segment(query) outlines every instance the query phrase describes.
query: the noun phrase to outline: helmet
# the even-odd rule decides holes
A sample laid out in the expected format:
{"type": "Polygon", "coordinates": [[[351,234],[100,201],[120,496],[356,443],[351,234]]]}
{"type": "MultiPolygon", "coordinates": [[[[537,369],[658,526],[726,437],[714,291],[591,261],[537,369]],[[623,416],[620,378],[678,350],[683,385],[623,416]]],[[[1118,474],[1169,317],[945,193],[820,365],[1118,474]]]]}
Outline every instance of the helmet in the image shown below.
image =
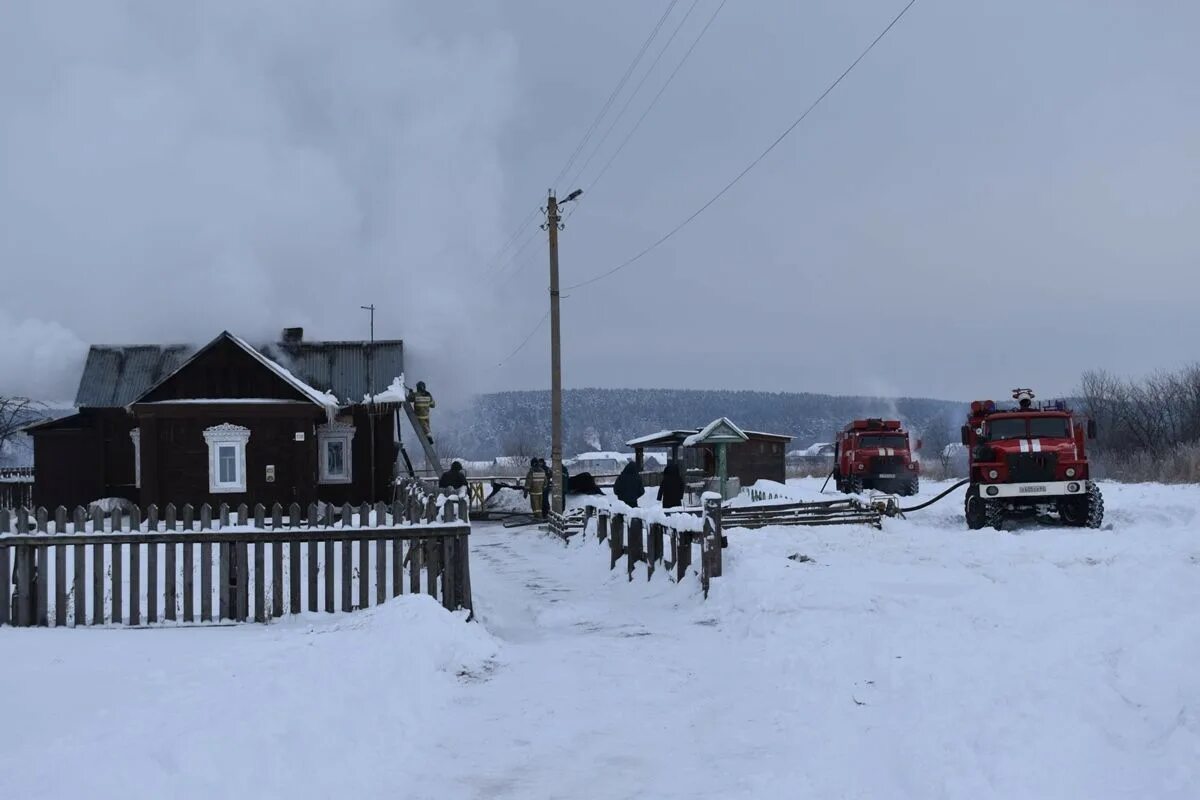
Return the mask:
{"type": "Polygon", "coordinates": [[[423,381],[419,381],[416,386],[418,391],[426,391],[426,385],[423,381]]]}
{"type": "Polygon", "coordinates": [[[463,468],[461,462],[455,460],[451,465],[451,471],[462,471],[463,468]]]}

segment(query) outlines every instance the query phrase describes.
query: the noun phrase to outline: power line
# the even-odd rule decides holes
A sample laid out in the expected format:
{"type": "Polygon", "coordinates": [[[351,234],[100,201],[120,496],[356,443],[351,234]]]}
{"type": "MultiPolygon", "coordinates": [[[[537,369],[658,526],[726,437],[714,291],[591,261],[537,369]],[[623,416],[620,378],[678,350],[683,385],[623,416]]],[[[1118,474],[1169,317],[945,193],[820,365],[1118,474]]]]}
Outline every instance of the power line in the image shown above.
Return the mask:
{"type": "Polygon", "coordinates": [[[689,224],[710,207],[752,170],[786,138],[842,81],[871,51],[901,19],[917,0],[910,0],[891,21],[859,55],[776,139],[741,171],[712,197],[689,216],[653,243],[637,254],[614,267],[587,280],[565,287],[564,292],[584,287],[599,281],[615,273],[636,262],[660,246],[689,224]]]}
{"type": "Polygon", "coordinates": [[[590,193],[622,151],[659,100],[688,59],[725,5],[728,0],[722,0],[698,35],[658,92],[597,175],[588,186],[587,192],[590,193]]]}
{"type": "Polygon", "coordinates": [[[488,269],[492,269],[502,262],[502,258],[506,252],[518,238],[522,231],[535,216],[539,212],[539,207],[535,205],[527,215],[521,221],[506,242],[488,261],[488,269]]]}
{"type": "Polygon", "coordinates": [[[604,104],[596,118],[589,127],[583,137],[554,180],[551,185],[557,186],[570,169],[578,157],[638,65],[670,14],[679,0],[671,0],[633,60],[604,104]]]}
{"type": "Polygon", "coordinates": [[[493,272],[493,276],[498,279],[503,277],[518,260],[522,254],[535,240],[539,239],[540,226],[535,226],[523,242],[504,263],[501,267],[493,272]]]}
{"type": "Polygon", "coordinates": [[[498,368],[503,366],[520,352],[529,342],[532,338],[542,327],[551,314],[548,309],[538,322],[520,344],[497,364],[498,368]]]}
{"type": "Polygon", "coordinates": [[[644,72],[641,78],[605,131],[588,157],[567,184],[574,186],[598,153],[650,76],[701,0],[693,0],[688,8],[655,58],[644,72]]]}

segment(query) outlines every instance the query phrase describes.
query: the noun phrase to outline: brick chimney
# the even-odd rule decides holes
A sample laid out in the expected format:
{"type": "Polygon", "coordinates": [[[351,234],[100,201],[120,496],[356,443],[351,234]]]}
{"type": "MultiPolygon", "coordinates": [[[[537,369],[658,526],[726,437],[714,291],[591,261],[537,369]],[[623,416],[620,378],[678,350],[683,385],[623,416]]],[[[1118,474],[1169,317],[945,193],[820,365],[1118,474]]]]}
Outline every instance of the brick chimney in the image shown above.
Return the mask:
{"type": "Polygon", "coordinates": [[[297,344],[303,341],[303,327],[290,327],[282,329],[282,342],[288,344],[297,344]]]}

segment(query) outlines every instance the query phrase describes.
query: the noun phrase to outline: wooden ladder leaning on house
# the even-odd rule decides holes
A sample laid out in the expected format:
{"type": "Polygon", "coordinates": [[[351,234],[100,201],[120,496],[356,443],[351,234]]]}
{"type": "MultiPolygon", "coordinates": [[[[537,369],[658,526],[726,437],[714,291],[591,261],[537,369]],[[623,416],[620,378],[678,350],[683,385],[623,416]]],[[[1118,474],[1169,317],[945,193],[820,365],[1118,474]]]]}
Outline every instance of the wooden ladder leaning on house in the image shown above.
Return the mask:
{"type": "MultiPolygon", "coordinates": [[[[433,447],[430,438],[426,436],[410,402],[404,401],[402,405],[409,421],[418,439],[421,443],[426,458],[426,462],[435,472],[435,476],[440,477],[443,471],[440,461],[433,447]]],[[[400,446],[401,453],[411,477],[416,478],[411,461],[401,439],[400,446]]]]}

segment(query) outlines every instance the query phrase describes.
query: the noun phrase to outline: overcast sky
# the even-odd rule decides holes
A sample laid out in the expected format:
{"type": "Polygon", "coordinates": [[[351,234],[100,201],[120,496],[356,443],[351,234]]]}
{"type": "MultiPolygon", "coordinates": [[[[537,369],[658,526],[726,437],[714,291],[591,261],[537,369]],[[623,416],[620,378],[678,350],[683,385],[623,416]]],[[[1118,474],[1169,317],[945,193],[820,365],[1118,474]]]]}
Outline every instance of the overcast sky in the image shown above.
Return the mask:
{"type": "MultiPolygon", "coordinates": [[[[311,338],[360,338],[367,325],[360,304],[377,304],[377,335],[405,338],[410,367],[451,393],[548,386],[548,325],[500,367],[547,310],[546,248],[542,232],[510,263],[507,256],[536,231],[530,218],[502,259],[495,257],[556,178],[669,2],[466,2],[76,3],[0,0],[0,391],[70,398],[86,342],[205,341],[226,327],[254,339],[300,324],[311,338]]],[[[1200,198],[1200,6],[1193,2],[1014,2],[990,4],[921,0],[803,124],[728,194],[646,258],[564,299],[564,373],[567,386],[733,388],[974,398],[1030,384],[1046,395],[1070,390],[1087,367],[1138,375],[1196,360],[1200,198]]],[[[904,6],[903,0],[728,0],[695,50],[600,181],[595,178],[721,2],[678,0],[642,63],[557,190],[587,189],[560,239],[564,286],[604,272],[645,248],[708,200],[795,119],[904,6]],[[680,20],[683,26],[606,139],[600,139],[680,20]]]]}

